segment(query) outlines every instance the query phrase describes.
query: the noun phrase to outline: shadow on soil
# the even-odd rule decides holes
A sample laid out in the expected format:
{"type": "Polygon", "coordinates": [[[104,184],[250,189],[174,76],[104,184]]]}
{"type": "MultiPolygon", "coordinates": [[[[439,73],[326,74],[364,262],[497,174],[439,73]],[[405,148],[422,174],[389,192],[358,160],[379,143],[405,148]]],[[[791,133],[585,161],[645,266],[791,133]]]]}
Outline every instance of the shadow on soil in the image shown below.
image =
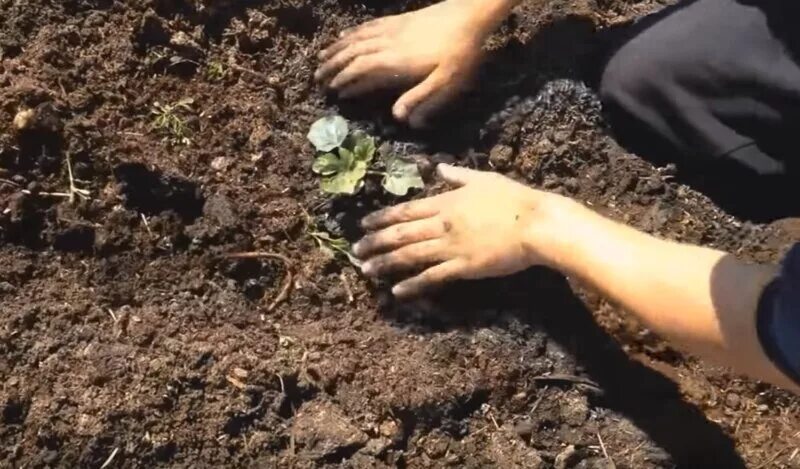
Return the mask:
{"type": "Polygon", "coordinates": [[[421,314],[401,308],[387,308],[386,317],[419,333],[455,329],[471,329],[502,323],[499,319],[509,315],[533,330],[543,332],[572,356],[583,374],[599,385],[602,391],[599,395],[589,394],[590,403],[594,406],[610,409],[625,416],[650,437],[654,443],[668,453],[677,467],[705,467],[746,468],[735,448],[735,443],[717,424],[707,419],[701,410],[682,398],[676,384],[665,376],[630,358],[616,341],[595,323],[592,313],[574,293],[566,280],[560,275],[547,269],[535,268],[509,278],[451,285],[434,298],[436,314],[421,314]]]}

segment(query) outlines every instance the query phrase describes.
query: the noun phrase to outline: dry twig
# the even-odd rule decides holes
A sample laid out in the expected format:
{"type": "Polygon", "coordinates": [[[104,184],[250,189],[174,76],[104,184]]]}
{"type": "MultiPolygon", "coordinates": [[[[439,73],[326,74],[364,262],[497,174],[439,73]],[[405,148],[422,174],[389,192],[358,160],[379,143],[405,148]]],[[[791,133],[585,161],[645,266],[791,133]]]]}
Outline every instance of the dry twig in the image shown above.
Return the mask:
{"type": "Polygon", "coordinates": [[[610,456],[605,445],[600,433],[598,431],[597,436],[598,440],[602,451],[604,456],[608,462],[610,467],[613,469],[616,469],[616,466],[613,460],[610,456]]]}
{"type": "Polygon", "coordinates": [[[119,447],[116,447],[102,465],[100,469],[105,469],[110,466],[117,454],[119,450],[119,447]]]}

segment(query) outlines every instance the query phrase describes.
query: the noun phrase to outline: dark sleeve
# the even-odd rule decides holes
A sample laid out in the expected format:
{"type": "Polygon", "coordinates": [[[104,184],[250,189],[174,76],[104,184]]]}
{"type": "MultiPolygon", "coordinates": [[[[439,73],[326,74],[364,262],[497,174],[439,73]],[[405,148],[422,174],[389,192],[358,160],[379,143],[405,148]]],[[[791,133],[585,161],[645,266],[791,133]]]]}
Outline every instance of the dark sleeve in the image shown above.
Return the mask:
{"type": "Polygon", "coordinates": [[[776,366],[796,383],[800,385],[800,243],[794,245],[784,259],[780,275],[767,286],[761,296],[756,317],[758,337],[764,350],[769,358],[776,366]]]}

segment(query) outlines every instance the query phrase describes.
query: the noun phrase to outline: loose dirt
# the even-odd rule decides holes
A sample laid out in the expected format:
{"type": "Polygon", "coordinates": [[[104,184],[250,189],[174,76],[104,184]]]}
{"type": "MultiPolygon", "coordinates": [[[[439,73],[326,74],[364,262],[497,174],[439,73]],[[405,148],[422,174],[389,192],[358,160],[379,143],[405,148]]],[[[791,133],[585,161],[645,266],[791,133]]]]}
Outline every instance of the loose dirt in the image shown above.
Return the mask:
{"type": "Polygon", "coordinates": [[[316,54],[343,28],[380,16],[423,6],[419,1],[281,0],[218,1],[0,0],[0,443],[2,467],[203,467],[220,465],[250,467],[518,467],[535,468],[800,467],[796,398],[681,355],[596,294],[554,273],[537,268],[511,278],[453,285],[431,298],[408,304],[394,304],[383,285],[367,283],[346,260],[323,254],[308,235],[308,217],[335,234],[356,238],[355,218],[392,200],[373,196],[327,203],[310,169],[313,150],[304,137],[313,120],[338,111],[401,152],[502,171],[535,186],[574,196],[601,212],[659,236],[726,249],[755,261],[777,260],[799,232],[796,220],[754,223],[730,195],[712,200],[716,176],[682,176],[673,164],[647,160],[624,150],[609,136],[596,95],[587,85],[603,33],[659,6],[654,1],[533,1],[518,10],[491,42],[494,52],[476,88],[436,130],[414,134],[391,122],[385,96],[344,104],[322,95],[311,80],[316,54]],[[155,128],[156,113],[172,105],[173,131],[155,128]],[[269,251],[288,258],[231,258],[226,254],[269,251]],[[278,298],[290,273],[289,297],[278,298]]]}

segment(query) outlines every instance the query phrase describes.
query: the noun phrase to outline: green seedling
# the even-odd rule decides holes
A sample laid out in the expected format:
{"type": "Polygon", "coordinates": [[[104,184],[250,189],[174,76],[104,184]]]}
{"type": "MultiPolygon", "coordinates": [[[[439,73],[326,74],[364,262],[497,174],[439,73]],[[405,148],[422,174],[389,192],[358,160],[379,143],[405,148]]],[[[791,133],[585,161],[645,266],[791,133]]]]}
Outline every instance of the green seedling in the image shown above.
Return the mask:
{"type": "Polygon", "coordinates": [[[306,234],[314,240],[320,250],[334,257],[338,255],[344,256],[352,264],[357,267],[360,267],[361,263],[352,253],[351,245],[346,239],[333,236],[319,227],[311,215],[304,210],[306,221],[306,234]]]}
{"type": "Polygon", "coordinates": [[[163,105],[157,102],[154,103],[151,113],[154,117],[152,127],[158,131],[166,134],[165,138],[174,144],[178,144],[189,145],[191,142],[189,138],[190,130],[181,114],[184,112],[192,110],[191,106],[195,100],[190,98],[186,98],[170,105],[163,105]]]}
{"type": "Polygon", "coordinates": [[[228,71],[224,64],[220,62],[212,62],[207,65],[205,74],[207,79],[216,82],[221,81],[228,75],[228,71]]]}
{"type": "Polygon", "coordinates": [[[387,192],[399,196],[405,196],[411,188],[423,188],[424,184],[416,164],[395,155],[384,156],[380,166],[385,170],[372,169],[376,146],[375,139],[360,131],[350,132],[347,121],[340,116],[329,116],[316,121],[311,127],[307,137],[319,152],[312,166],[312,170],[321,176],[321,188],[325,193],[354,195],[362,188],[367,174],[382,176],[382,186],[387,192]]]}

